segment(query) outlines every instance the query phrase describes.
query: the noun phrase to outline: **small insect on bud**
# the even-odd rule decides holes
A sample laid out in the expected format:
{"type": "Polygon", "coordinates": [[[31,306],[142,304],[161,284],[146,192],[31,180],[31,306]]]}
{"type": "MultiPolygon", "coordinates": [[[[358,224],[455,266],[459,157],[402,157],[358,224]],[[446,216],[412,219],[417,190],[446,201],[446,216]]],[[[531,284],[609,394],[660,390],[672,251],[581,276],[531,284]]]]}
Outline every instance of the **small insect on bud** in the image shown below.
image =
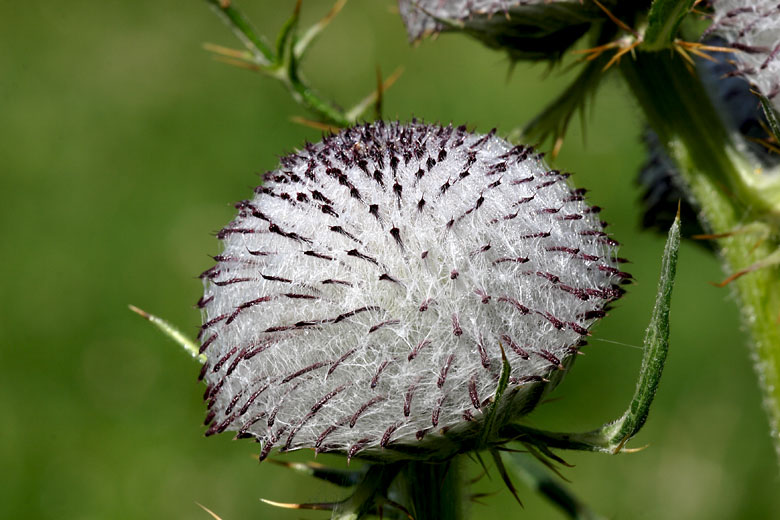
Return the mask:
{"type": "Polygon", "coordinates": [[[264,442],[263,452],[305,448],[359,455],[404,457],[403,446],[434,450],[446,444],[449,455],[469,448],[449,441],[480,431],[483,415],[498,387],[505,353],[511,370],[499,417],[506,421],[528,412],[568,367],[580,341],[610,302],[620,297],[628,274],[620,270],[613,240],[607,236],[597,214],[567,182],[568,175],[548,168],[531,147],[511,145],[493,134],[472,134],[463,127],[378,122],[344,130],[281,160],[252,199],[238,203],[238,216],[219,233],[224,249],[215,266],[204,274],[202,351],[206,354],[210,433],[232,430],[264,442]]]}
{"type": "Polygon", "coordinates": [[[739,72],[765,96],[773,101],[775,110],[780,110],[780,6],[776,0],[713,0],[714,20],[707,32],[722,36],[729,46],[737,51],[734,56],[739,65],[739,72]]]}

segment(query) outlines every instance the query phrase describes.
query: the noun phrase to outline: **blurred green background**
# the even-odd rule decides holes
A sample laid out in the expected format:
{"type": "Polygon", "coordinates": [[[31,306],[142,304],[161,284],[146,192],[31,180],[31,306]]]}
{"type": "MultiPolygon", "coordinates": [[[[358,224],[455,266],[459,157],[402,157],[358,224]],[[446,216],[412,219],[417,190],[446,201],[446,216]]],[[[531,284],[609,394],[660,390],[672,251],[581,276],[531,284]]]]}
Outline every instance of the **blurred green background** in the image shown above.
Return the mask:
{"type": "MultiPolygon", "coordinates": [[[[0,303],[0,469],[0,517],[39,519],[209,518],[195,503],[205,504],[224,519],[326,517],[272,509],[257,499],[322,501],[343,493],[270,464],[256,464],[257,445],[225,435],[204,439],[202,387],[195,381],[199,366],[127,308],[129,302],[165,317],[194,334],[200,319],[193,305],[202,289],[196,275],[209,266],[219,247],[213,234],[233,217],[232,202],[247,197],[262,171],[274,168],[278,157],[320,133],[289,122],[290,115],[307,115],[271,80],[212,61],[199,45],[206,41],[236,46],[230,33],[201,1],[146,0],[126,1],[15,2],[0,1],[0,217],[3,279],[0,303]]],[[[665,376],[648,424],[632,445],[650,447],[634,455],[565,454],[576,467],[564,470],[574,492],[609,518],[767,518],[780,508],[778,472],[748,353],[728,290],[706,284],[722,278],[717,259],[688,243],[682,248],[673,308],[673,342],[665,376]]],[[[348,106],[372,89],[377,64],[387,74],[401,64],[406,72],[386,96],[385,116],[471,124],[483,132],[496,125],[504,135],[528,119],[565,86],[572,74],[519,64],[510,78],[505,57],[461,36],[447,36],[410,48],[392,0],[351,1],[312,51],[303,70],[323,92],[348,106]]],[[[576,120],[556,166],[578,172],[573,181],[591,190],[591,201],[601,206],[638,282],[597,330],[589,348],[549,403],[531,416],[534,425],[551,429],[584,430],[620,415],[633,390],[658,272],[663,238],[638,230],[640,211],[634,177],[642,159],[640,116],[615,78],[599,92],[584,141],[576,120]]],[[[519,485],[526,509],[520,509],[495,475],[475,486],[478,492],[497,492],[472,507],[473,518],[564,518],[552,506],[519,485]]],[[[244,6],[265,34],[274,33],[292,8],[292,1],[246,1],[244,6]]],[[[328,11],[329,1],[305,1],[304,22],[312,22],[328,11]]]]}

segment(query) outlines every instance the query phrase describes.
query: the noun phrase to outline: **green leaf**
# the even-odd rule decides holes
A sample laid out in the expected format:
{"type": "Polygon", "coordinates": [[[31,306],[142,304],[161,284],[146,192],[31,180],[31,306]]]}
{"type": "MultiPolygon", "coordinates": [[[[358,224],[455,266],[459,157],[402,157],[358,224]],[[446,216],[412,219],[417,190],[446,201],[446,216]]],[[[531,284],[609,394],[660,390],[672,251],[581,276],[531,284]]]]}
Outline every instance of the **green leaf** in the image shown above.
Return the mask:
{"type": "Polygon", "coordinates": [[[771,131],[776,141],[780,143],[780,118],[774,108],[771,101],[767,97],[762,94],[759,94],[760,101],[771,131]]]}
{"type": "Polygon", "coordinates": [[[644,50],[653,51],[657,51],[670,47],[676,37],[680,24],[693,7],[695,0],[654,0],[651,7],[648,17],[648,24],[644,39],[642,46],[644,50]]]}
{"type": "Polygon", "coordinates": [[[680,221],[679,212],[669,232],[664,252],[658,289],[650,323],[644,338],[644,353],[637,386],[629,408],[617,422],[604,428],[610,435],[609,442],[619,450],[625,442],[639,432],[646,420],[660,381],[668,352],[670,327],[669,320],[672,290],[674,284],[680,240],[680,221]]]}
{"type": "Polygon", "coordinates": [[[283,25],[278,34],[276,42],[276,57],[279,65],[284,62],[286,54],[293,51],[292,46],[290,43],[295,37],[298,22],[300,18],[301,0],[298,0],[295,6],[292,14],[283,25]]]}
{"type": "Polygon", "coordinates": [[[502,345],[499,343],[502,356],[502,369],[497,388],[493,397],[493,401],[487,413],[483,423],[483,427],[479,446],[482,447],[486,446],[488,440],[492,435],[495,425],[500,401],[503,394],[508,385],[511,372],[511,367],[502,345]]]}

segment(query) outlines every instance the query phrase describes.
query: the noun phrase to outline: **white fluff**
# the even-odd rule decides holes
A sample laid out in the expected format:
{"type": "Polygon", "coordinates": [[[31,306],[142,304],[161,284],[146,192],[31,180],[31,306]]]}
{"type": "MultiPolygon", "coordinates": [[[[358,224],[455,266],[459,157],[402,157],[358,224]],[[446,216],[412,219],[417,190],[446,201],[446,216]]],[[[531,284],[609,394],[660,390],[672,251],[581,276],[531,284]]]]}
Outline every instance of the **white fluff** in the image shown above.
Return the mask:
{"type": "Polygon", "coordinates": [[[483,403],[495,393],[502,364],[499,342],[503,345],[512,367],[511,387],[542,379],[573,353],[582,334],[621,292],[616,285],[629,276],[617,270],[613,241],[606,236],[593,208],[589,207],[559,172],[551,171],[530,147],[515,147],[492,135],[474,135],[461,128],[382,122],[349,129],[282,159],[279,169],[269,173],[252,200],[238,203],[239,215],[220,233],[224,248],[215,267],[204,273],[202,342],[209,361],[204,369],[210,406],[210,434],[228,429],[266,442],[265,447],[334,449],[353,452],[391,442],[414,442],[416,433],[430,430],[432,435],[463,422],[465,416],[479,418],[483,403]],[[442,385],[442,371],[450,364],[442,385]]]}
{"type": "Polygon", "coordinates": [[[712,0],[715,15],[713,23],[708,32],[720,35],[728,41],[730,45],[740,51],[734,55],[740,66],[740,73],[749,81],[755,85],[760,92],[772,100],[776,109],[780,110],[780,36],[780,4],[775,0],[712,0]]]}

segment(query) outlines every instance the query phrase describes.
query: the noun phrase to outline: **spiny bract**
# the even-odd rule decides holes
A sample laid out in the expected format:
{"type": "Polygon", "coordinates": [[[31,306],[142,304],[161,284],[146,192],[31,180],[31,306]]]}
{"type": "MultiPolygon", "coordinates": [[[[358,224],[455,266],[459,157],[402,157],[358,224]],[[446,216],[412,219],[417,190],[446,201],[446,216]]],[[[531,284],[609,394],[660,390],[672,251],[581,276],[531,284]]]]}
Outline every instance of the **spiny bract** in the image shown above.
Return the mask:
{"type": "Polygon", "coordinates": [[[378,122],[348,129],[281,159],[279,169],[266,174],[253,199],[237,203],[238,216],[218,234],[224,246],[215,266],[204,273],[205,294],[198,304],[203,310],[202,347],[208,359],[201,374],[208,382],[208,435],[229,429],[264,442],[262,457],[276,446],[283,450],[305,448],[349,453],[383,449],[441,439],[453,432],[476,428],[496,389],[502,368],[502,346],[512,367],[509,387],[502,400],[504,416],[511,419],[532,409],[547,378],[557,379],[590,326],[622,292],[618,285],[630,276],[618,270],[614,241],[606,235],[597,216],[599,209],[583,202],[583,190],[570,188],[565,173],[549,169],[531,147],[514,146],[492,134],[471,134],[463,127],[378,122]]]}
{"type": "Polygon", "coordinates": [[[735,56],[740,65],[739,71],[745,78],[756,86],[762,94],[773,100],[775,109],[780,110],[780,50],[780,4],[775,0],[712,0],[715,15],[713,23],[707,32],[717,34],[726,39],[730,46],[740,51],[735,56]]]}

